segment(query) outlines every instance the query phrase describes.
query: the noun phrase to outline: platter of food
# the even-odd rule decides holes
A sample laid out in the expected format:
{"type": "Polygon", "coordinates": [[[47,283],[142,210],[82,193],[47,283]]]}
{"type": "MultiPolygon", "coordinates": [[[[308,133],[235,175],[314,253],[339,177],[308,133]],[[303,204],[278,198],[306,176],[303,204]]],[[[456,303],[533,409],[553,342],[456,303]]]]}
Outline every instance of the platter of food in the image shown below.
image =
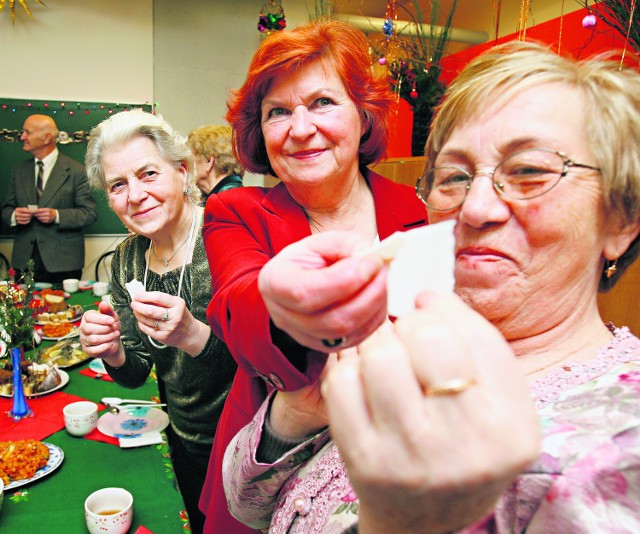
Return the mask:
{"type": "Polygon", "coordinates": [[[75,336],[70,336],[49,347],[39,350],[34,359],[35,363],[46,364],[50,366],[56,365],[61,369],[66,369],[77,365],[86,361],[89,357],[82,349],[82,347],[77,338],[77,332],[75,336]]]}
{"type": "Polygon", "coordinates": [[[32,440],[0,442],[0,475],[5,485],[5,491],[14,489],[31,483],[51,474],[62,464],[64,457],[62,449],[55,445],[44,442],[32,440]]]}
{"type": "Polygon", "coordinates": [[[34,302],[31,304],[34,309],[34,318],[37,325],[57,324],[76,321],[80,319],[84,311],[81,305],[70,305],[64,300],[71,296],[62,290],[44,289],[38,293],[34,293],[34,302]]]}
{"type": "Polygon", "coordinates": [[[84,311],[81,305],[69,305],[65,303],[65,308],[58,311],[45,311],[35,314],[35,324],[41,326],[49,324],[57,324],[67,322],[75,322],[81,319],[84,311]]]}
{"type": "Polygon", "coordinates": [[[119,414],[106,413],[101,416],[98,421],[98,429],[104,434],[108,436],[119,438],[137,437],[149,432],[159,432],[168,426],[169,422],[169,416],[162,409],[150,407],[142,407],[129,410],[121,410],[119,414]]]}
{"type": "MultiPolygon", "coordinates": [[[[69,375],[56,365],[51,366],[44,364],[40,364],[30,361],[24,361],[21,367],[24,393],[26,397],[38,397],[52,393],[64,387],[69,381],[69,375]]],[[[0,368],[0,397],[13,398],[13,374],[12,370],[5,368],[0,368]]]]}
{"type": "Polygon", "coordinates": [[[70,338],[78,337],[79,335],[78,327],[68,322],[64,322],[60,323],[51,323],[40,326],[35,329],[43,340],[52,340],[57,341],[70,338]]]}

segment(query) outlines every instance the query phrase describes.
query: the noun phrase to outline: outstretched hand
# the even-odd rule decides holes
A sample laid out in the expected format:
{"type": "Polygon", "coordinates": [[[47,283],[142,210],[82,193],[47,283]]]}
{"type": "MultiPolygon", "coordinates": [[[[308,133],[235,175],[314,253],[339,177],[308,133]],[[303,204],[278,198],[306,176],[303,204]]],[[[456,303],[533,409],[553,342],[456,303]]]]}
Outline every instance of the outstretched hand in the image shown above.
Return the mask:
{"type": "Polygon", "coordinates": [[[387,270],[382,260],[374,256],[359,256],[356,251],[370,244],[362,242],[362,238],[353,233],[332,231],[310,236],[285,248],[263,267],[259,276],[259,288],[273,323],[301,344],[312,349],[327,352],[331,349],[321,341],[345,338],[340,348],[356,345],[372,333],[386,319],[386,278],[387,270]]]}
{"type": "Polygon", "coordinates": [[[525,383],[509,345],[495,328],[455,296],[429,294],[418,299],[418,310],[390,325],[386,324],[358,347],[358,356],[342,358],[327,375],[322,389],[328,408],[331,432],[340,450],[353,485],[360,499],[359,532],[445,532],[460,528],[482,517],[491,510],[500,494],[523,468],[537,456],[540,444],[538,421],[525,383]]]}

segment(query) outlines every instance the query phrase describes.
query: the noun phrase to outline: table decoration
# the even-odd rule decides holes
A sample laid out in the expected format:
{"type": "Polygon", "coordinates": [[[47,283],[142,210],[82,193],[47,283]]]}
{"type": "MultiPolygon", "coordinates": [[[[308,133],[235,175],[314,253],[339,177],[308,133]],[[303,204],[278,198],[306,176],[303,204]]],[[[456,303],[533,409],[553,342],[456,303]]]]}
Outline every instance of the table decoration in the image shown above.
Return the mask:
{"type": "Polygon", "coordinates": [[[16,272],[12,267],[8,270],[6,283],[0,286],[0,340],[3,345],[3,353],[8,349],[10,355],[13,375],[13,407],[7,414],[16,421],[32,415],[24,394],[21,370],[25,347],[32,348],[36,345],[33,315],[28,303],[31,303],[34,284],[33,272],[34,266],[33,260],[29,260],[25,269],[16,284],[16,272]]]}

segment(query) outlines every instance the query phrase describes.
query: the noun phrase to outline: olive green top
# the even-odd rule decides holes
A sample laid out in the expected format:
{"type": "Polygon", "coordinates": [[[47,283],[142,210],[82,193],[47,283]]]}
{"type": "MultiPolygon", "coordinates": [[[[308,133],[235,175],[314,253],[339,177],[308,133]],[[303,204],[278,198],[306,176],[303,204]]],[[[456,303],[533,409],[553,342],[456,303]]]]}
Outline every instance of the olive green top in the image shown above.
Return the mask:
{"type": "MultiPolygon", "coordinates": [[[[144,383],[155,363],[157,375],[164,383],[166,399],[172,428],[191,452],[209,455],[218,420],[231,385],[237,366],[226,345],[212,333],[202,351],[194,357],[174,347],[159,349],[152,346],[146,335],[142,334],[130,307],[131,298],[124,284],[134,279],[143,282],[146,264],[145,254],[149,247],[150,239],[139,235],[132,235],[118,246],[112,259],[112,302],[122,324],[121,339],[126,355],[126,363],[120,368],[106,367],[110,376],[120,385],[133,389],[144,383]]],[[[211,298],[211,278],[200,227],[197,237],[191,263],[186,266],[180,295],[185,301],[187,307],[196,319],[207,325],[206,308],[211,298]]],[[[177,268],[161,276],[151,271],[147,275],[147,291],[160,291],[173,295],[177,294],[181,268],[177,268]]]]}

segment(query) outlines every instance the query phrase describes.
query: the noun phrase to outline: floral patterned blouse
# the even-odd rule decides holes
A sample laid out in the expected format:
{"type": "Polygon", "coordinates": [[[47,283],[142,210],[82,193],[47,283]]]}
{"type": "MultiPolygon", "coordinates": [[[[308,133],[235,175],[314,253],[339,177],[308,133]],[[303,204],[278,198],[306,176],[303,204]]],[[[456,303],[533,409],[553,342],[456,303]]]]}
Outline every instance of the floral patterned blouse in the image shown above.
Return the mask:
{"type": "MultiPolygon", "coordinates": [[[[543,429],[543,445],[540,457],[522,473],[504,493],[490,516],[463,530],[464,534],[491,533],[607,532],[619,534],[640,532],[640,341],[625,328],[615,329],[613,340],[588,362],[571,362],[538,380],[531,389],[543,429]]],[[[274,533],[317,533],[329,534],[355,531],[358,518],[358,499],[351,486],[336,445],[331,441],[326,430],[292,449],[273,464],[260,464],[254,460],[269,402],[267,399],[250,424],[238,434],[228,447],[223,468],[225,488],[232,515],[254,528],[274,533]]]]}

